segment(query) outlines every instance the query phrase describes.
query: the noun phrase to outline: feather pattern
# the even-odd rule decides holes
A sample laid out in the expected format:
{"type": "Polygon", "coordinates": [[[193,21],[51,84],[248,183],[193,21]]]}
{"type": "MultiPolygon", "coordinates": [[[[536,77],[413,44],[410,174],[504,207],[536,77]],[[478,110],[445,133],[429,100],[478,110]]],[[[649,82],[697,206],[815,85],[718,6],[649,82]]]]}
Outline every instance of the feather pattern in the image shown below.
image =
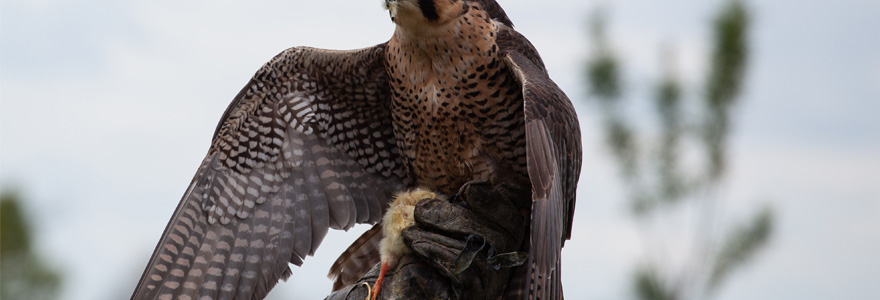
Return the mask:
{"type": "Polygon", "coordinates": [[[505,25],[512,28],[513,24],[501,6],[494,0],[474,0],[468,2],[476,2],[480,3],[482,7],[489,15],[492,19],[505,25]]]}
{"type": "MultiPolygon", "coordinates": [[[[452,39],[427,41],[455,51],[472,51],[443,56],[450,64],[414,63],[412,55],[424,54],[393,38],[389,43],[353,51],[334,51],[300,47],[286,50],[262,67],[231,103],[218,124],[210,149],[167,226],[131,299],[262,299],[277,282],[292,275],[287,263],[302,264],[306,255],[313,255],[329,229],[347,229],[357,223],[376,223],[387,208],[387,200],[394,192],[419,184],[447,193],[456,191],[464,181],[492,179],[530,184],[532,191],[531,222],[526,250],[530,251],[528,263],[515,270],[504,299],[562,299],[560,250],[570,235],[581,159],[580,129],[571,102],[548,76],[543,62],[531,42],[511,28],[513,24],[495,0],[466,1],[458,24],[480,29],[468,34],[458,33],[452,39]],[[424,115],[424,103],[436,103],[434,115],[424,115]],[[421,76],[434,81],[431,86],[413,78],[421,76]],[[421,136],[434,137],[426,144],[421,136]],[[445,102],[439,104],[445,86],[445,102]],[[448,41],[460,47],[446,47],[448,41]]],[[[379,259],[380,226],[376,226],[356,241],[332,266],[330,274],[336,278],[334,288],[354,282],[379,259]]],[[[424,39],[412,44],[424,48],[424,39]]]]}
{"type": "Polygon", "coordinates": [[[347,248],[337,259],[331,267],[327,276],[334,281],[332,290],[335,291],[347,286],[355,283],[375,265],[380,262],[379,245],[383,237],[383,232],[382,223],[380,222],[364,233],[347,248]]]}
{"type": "Polygon", "coordinates": [[[388,205],[387,200],[393,192],[410,184],[397,151],[388,109],[389,91],[382,60],[384,45],[350,51],[333,51],[308,48],[292,48],[281,53],[260,69],[229,106],[215,132],[211,147],[170,221],[132,297],[138,299],[262,299],[277,282],[290,276],[288,262],[300,265],[307,255],[313,255],[329,228],[348,229],[356,223],[376,223],[388,205]]]}
{"type": "Polygon", "coordinates": [[[508,66],[512,69],[523,89],[527,148],[528,171],[533,193],[529,245],[529,258],[527,264],[516,270],[514,278],[509,285],[504,299],[563,299],[561,280],[561,250],[565,240],[570,239],[575,200],[575,193],[581,165],[581,138],[576,114],[569,99],[549,77],[541,59],[534,47],[526,38],[509,28],[500,28],[497,42],[508,66]]]}

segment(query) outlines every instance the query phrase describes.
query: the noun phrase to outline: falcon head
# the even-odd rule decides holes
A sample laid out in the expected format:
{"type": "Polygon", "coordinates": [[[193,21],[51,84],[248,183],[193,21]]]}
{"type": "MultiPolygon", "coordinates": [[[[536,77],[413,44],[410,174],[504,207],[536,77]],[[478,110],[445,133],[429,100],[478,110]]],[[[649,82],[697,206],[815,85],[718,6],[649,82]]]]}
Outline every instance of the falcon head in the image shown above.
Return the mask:
{"type": "Polygon", "coordinates": [[[464,0],[384,0],[383,6],[389,11],[392,20],[400,26],[409,27],[421,26],[434,24],[435,25],[443,24],[450,20],[454,19],[465,12],[465,5],[464,0]]]}

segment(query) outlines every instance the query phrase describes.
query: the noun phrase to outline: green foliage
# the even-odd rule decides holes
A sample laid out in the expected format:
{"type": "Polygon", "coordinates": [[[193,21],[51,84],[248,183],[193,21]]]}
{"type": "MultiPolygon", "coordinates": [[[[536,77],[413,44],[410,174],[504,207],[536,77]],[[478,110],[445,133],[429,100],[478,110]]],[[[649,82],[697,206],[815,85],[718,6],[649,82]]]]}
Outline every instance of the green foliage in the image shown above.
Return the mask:
{"type": "Polygon", "coordinates": [[[30,240],[27,233],[30,231],[26,223],[23,219],[19,202],[15,193],[3,192],[0,196],[0,238],[2,238],[2,242],[0,242],[0,257],[7,255],[12,255],[30,251],[30,240]]]}
{"type": "Polygon", "coordinates": [[[613,150],[612,152],[620,163],[623,172],[625,176],[630,177],[634,176],[638,168],[638,152],[633,131],[628,124],[619,118],[610,118],[606,123],[608,133],[606,136],[606,142],[613,150]]]}
{"type": "Polygon", "coordinates": [[[644,266],[637,269],[634,279],[634,289],[638,298],[644,300],[672,300],[679,299],[678,293],[676,290],[669,288],[670,284],[665,282],[656,268],[649,266],[644,266]]]}
{"type": "MultiPolygon", "coordinates": [[[[602,13],[594,14],[591,33],[593,50],[586,66],[587,82],[592,100],[596,98],[603,121],[606,145],[620,169],[634,216],[639,219],[657,220],[669,216],[662,213],[688,205],[693,206],[695,224],[693,241],[689,241],[693,255],[686,257],[683,266],[672,266],[677,272],[659,269],[655,266],[670,266],[667,261],[649,261],[637,269],[633,279],[635,296],[643,300],[670,300],[707,297],[720,287],[729,274],[755,256],[769,242],[773,226],[773,212],[769,208],[762,211],[750,221],[737,227],[726,236],[720,237],[715,234],[717,198],[714,194],[723,177],[727,165],[726,143],[732,120],[732,109],[742,88],[748,62],[749,11],[739,0],[733,0],[723,6],[713,22],[713,46],[702,95],[697,96],[701,101],[685,101],[684,89],[667,55],[664,75],[654,87],[653,104],[657,131],[654,137],[639,131],[638,123],[626,114],[620,63],[605,34],[605,22],[602,13]],[[695,165],[691,158],[686,165],[683,156],[695,154],[701,158],[695,165]]],[[[661,239],[646,238],[647,253],[669,253],[661,239]]]]}
{"type": "Polygon", "coordinates": [[[769,240],[772,233],[773,216],[772,211],[768,208],[764,208],[749,222],[741,225],[730,232],[716,256],[714,264],[712,268],[708,282],[708,292],[714,291],[732,270],[744,264],[756,254],[769,240]]]}
{"type": "Polygon", "coordinates": [[[667,74],[657,86],[655,102],[660,121],[661,136],[655,160],[658,195],[659,200],[670,203],[674,203],[682,199],[688,192],[688,187],[681,173],[679,157],[683,126],[681,122],[682,116],[682,88],[678,79],[667,66],[667,74]]]}
{"type": "Polygon", "coordinates": [[[747,36],[750,20],[745,6],[740,1],[733,1],[728,3],[714,21],[714,36],[712,66],[707,83],[707,98],[711,107],[715,109],[727,108],[734,103],[741,89],[744,75],[748,60],[748,41],[747,36]]]}
{"type": "Polygon", "coordinates": [[[588,70],[593,94],[601,97],[601,99],[607,99],[611,100],[616,99],[620,92],[620,88],[616,79],[619,76],[617,63],[615,58],[610,55],[610,53],[604,53],[604,55],[600,55],[590,62],[590,67],[588,70]]]}
{"type": "Polygon", "coordinates": [[[31,236],[32,232],[21,207],[21,202],[17,194],[12,192],[4,192],[0,197],[0,298],[10,300],[23,299],[56,299],[58,295],[58,290],[61,280],[61,276],[51,268],[47,266],[31,249],[31,236]]]}
{"type": "Polygon", "coordinates": [[[748,40],[747,33],[750,21],[747,10],[740,1],[732,1],[725,6],[714,22],[714,39],[711,66],[706,84],[706,99],[707,113],[704,125],[704,142],[708,150],[709,164],[706,176],[713,180],[717,180],[724,172],[726,163],[724,149],[726,136],[730,125],[729,110],[735,102],[740,92],[748,60],[748,40]]]}
{"type": "Polygon", "coordinates": [[[599,99],[608,100],[616,100],[620,95],[620,80],[619,67],[616,58],[607,44],[604,26],[605,22],[602,15],[598,13],[593,16],[592,30],[593,40],[597,42],[594,45],[594,54],[588,63],[587,73],[587,77],[590,82],[591,93],[599,99]]]}

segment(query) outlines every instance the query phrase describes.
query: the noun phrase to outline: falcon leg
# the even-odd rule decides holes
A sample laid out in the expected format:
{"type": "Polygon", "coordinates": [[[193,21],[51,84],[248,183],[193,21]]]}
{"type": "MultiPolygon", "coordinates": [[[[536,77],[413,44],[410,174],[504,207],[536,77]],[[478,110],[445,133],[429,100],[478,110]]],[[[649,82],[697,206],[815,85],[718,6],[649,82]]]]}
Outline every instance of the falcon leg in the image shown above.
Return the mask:
{"type": "Polygon", "coordinates": [[[365,300],[375,300],[379,294],[379,293],[381,289],[381,285],[389,268],[389,264],[387,262],[383,262],[381,266],[380,272],[379,275],[368,296],[369,298],[365,300]]]}

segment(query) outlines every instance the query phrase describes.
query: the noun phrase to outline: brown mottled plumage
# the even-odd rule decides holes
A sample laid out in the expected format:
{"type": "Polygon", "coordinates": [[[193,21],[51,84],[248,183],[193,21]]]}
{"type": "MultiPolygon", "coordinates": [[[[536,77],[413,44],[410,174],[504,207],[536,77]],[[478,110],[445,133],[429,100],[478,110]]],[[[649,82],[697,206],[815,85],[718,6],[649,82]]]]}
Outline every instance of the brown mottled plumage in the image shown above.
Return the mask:
{"type": "Polygon", "coordinates": [[[438,10],[448,15],[432,22],[422,19],[428,24],[420,24],[418,20],[402,20],[404,12],[397,13],[397,22],[412,23],[412,28],[400,25],[387,45],[386,68],[390,77],[392,96],[391,104],[395,127],[395,134],[403,160],[416,184],[451,195],[464,183],[474,180],[494,180],[501,176],[511,175],[509,179],[526,186],[528,179],[526,164],[522,90],[514,75],[502,61],[494,39],[499,27],[476,5],[464,7],[460,1],[455,1],[438,10]],[[430,23],[448,23],[441,26],[430,23]]]}
{"type": "MultiPolygon", "coordinates": [[[[356,223],[378,223],[395,191],[421,186],[450,195],[468,180],[488,180],[530,187],[533,195],[528,264],[516,269],[505,299],[561,299],[560,252],[564,240],[570,237],[577,178],[580,170],[580,137],[577,120],[569,100],[549,77],[533,45],[511,28],[512,24],[495,0],[388,0],[393,20],[398,26],[389,42],[365,49],[337,51],[300,47],[286,50],[267,63],[233,100],[220,122],[207,155],[171,219],[131,299],[262,299],[279,280],[290,276],[289,262],[300,265],[305,256],[313,254],[329,228],[348,229],[356,223]]],[[[377,262],[381,228],[375,227],[355,242],[331,268],[335,288],[352,282],[377,262]]]]}

